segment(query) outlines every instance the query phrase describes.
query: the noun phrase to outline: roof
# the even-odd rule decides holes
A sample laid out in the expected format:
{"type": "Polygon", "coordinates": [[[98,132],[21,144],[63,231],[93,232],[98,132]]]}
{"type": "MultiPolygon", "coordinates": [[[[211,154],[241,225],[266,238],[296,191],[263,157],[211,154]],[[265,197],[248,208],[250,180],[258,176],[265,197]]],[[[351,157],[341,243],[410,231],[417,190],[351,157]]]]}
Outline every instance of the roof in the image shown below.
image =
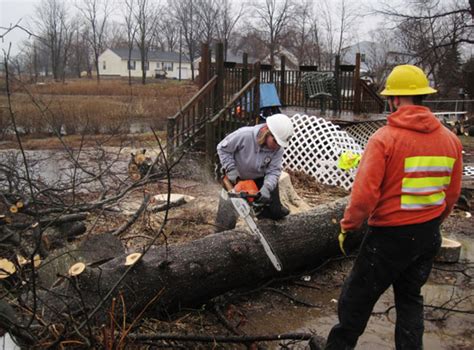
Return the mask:
{"type": "MultiPolygon", "coordinates": [[[[238,64],[242,64],[243,62],[243,51],[237,51],[235,52],[229,49],[227,52],[226,58],[226,62],[234,62],[238,64]]],[[[249,56],[248,57],[248,63],[251,64],[252,64],[258,61],[259,60],[253,57],[249,56]]]]}
{"type": "MultiPolygon", "coordinates": [[[[162,51],[150,50],[148,53],[148,61],[162,61],[175,62],[179,62],[179,52],[168,52],[162,51]]],[[[128,60],[129,54],[129,48],[110,48],[110,50],[119,56],[122,60],[128,60]]],[[[141,55],[139,49],[133,48],[131,54],[131,59],[136,60],[141,60],[141,55]]],[[[188,57],[184,53],[181,56],[181,61],[184,63],[189,63],[190,61],[188,57]]]]}

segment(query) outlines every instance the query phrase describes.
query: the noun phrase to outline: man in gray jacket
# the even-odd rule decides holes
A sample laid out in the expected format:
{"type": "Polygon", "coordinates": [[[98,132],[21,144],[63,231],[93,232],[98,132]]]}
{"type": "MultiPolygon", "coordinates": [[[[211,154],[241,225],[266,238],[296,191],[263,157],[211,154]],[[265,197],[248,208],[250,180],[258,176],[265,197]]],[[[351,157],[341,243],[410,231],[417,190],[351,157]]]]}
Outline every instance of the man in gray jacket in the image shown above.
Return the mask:
{"type": "MultiPolygon", "coordinates": [[[[293,133],[293,126],[290,118],[283,114],[276,114],[267,118],[265,124],[260,124],[255,126],[243,127],[226,136],[217,146],[217,152],[224,172],[230,181],[235,185],[241,180],[254,180],[259,190],[259,197],[257,201],[266,205],[259,216],[278,220],[289,214],[289,210],[281,205],[279,194],[278,182],[282,169],[282,162],[284,147],[288,146],[289,140],[293,133]]],[[[235,227],[237,216],[233,210],[229,209],[227,204],[221,198],[216,221],[216,232],[231,229],[235,227]]]]}

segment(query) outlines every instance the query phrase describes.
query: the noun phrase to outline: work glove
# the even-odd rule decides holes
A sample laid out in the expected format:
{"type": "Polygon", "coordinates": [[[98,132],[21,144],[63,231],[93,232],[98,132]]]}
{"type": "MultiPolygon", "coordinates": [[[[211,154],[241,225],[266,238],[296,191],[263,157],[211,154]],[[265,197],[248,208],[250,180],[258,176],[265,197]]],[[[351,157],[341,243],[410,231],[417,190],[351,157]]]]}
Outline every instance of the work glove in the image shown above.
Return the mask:
{"type": "Polygon", "coordinates": [[[257,201],[256,199],[256,203],[261,204],[269,204],[271,200],[271,196],[270,192],[266,186],[262,186],[259,192],[259,195],[257,201]]]}
{"type": "Polygon", "coordinates": [[[227,172],[226,173],[227,178],[230,180],[233,185],[235,185],[237,182],[240,175],[237,169],[235,168],[227,172]]]}
{"type": "Polygon", "coordinates": [[[338,236],[339,246],[342,253],[346,256],[347,256],[344,246],[344,242],[347,236],[347,232],[341,227],[341,231],[338,236]]]}

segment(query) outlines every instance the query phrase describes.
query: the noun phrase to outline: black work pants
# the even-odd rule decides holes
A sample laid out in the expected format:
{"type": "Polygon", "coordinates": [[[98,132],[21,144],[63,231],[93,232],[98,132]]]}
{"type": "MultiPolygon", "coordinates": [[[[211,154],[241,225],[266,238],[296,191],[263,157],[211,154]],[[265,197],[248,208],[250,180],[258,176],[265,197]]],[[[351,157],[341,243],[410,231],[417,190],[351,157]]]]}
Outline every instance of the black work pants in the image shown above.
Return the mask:
{"type": "MultiPolygon", "coordinates": [[[[221,195],[219,199],[218,209],[215,224],[215,233],[235,228],[238,217],[238,215],[235,211],[232,204],[229,200],[224,200],[221,195]]],[[[279,192],[279,187],[277,183],[276,188],[270,193],[271,197],[270,202],[262,208],[262,209],[258,214],[258,218],[269,218],[275,220],[279,220],[288,214],[288,210],[282,207],[279,192]]],[[[259,189],[263,186],[264,178],[259,178],[254,181],[259,189]]]]}
{"type": "Polygon", "coordinates": [[[353,349],[356,345],[358,338],[364,331],[374,306],[379,298],[389,286],[393,285],[397,317],[396,321],[395,336],[396,349],[422,349],[422,339],[424,330],[423,315],[423,298],[420,293],[421,288],[426,282],[429,276],[434,259],[441,245],[441,238],[439,230],[440,221],[438,218],[421,224],[393,227],[371,227],[361,246],[360,251],[350,274],[344,283],[338,303],[339,324],[333,327],[329,334],[326,349],[353,349]]]}

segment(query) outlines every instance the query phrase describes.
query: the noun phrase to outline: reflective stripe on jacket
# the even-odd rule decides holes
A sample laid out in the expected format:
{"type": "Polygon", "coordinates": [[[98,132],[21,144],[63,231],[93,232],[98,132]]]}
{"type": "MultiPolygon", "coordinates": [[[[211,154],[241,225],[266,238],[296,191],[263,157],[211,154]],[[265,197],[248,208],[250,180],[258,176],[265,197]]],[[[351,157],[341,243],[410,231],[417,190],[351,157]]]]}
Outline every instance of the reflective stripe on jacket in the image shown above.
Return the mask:
{"type": "Polygon", "coordinates": [[[405,176],[402,181],[401,209],[418,209],[433,206],[441,206],[445,201],[445,190],[448,188],[451,181],[451,175],[456,159],[451,157],[437,156],[419,156],[415,157],[409,157],[405,159],[404,166],[405,176]],[[446,176],[437,176],[440,172],[450,174],[446,176]],[[423,176],[423,173],[429,173],[428,176],[423,176]],[[434,176],[430,176],[432,173],[434,176]]]}

